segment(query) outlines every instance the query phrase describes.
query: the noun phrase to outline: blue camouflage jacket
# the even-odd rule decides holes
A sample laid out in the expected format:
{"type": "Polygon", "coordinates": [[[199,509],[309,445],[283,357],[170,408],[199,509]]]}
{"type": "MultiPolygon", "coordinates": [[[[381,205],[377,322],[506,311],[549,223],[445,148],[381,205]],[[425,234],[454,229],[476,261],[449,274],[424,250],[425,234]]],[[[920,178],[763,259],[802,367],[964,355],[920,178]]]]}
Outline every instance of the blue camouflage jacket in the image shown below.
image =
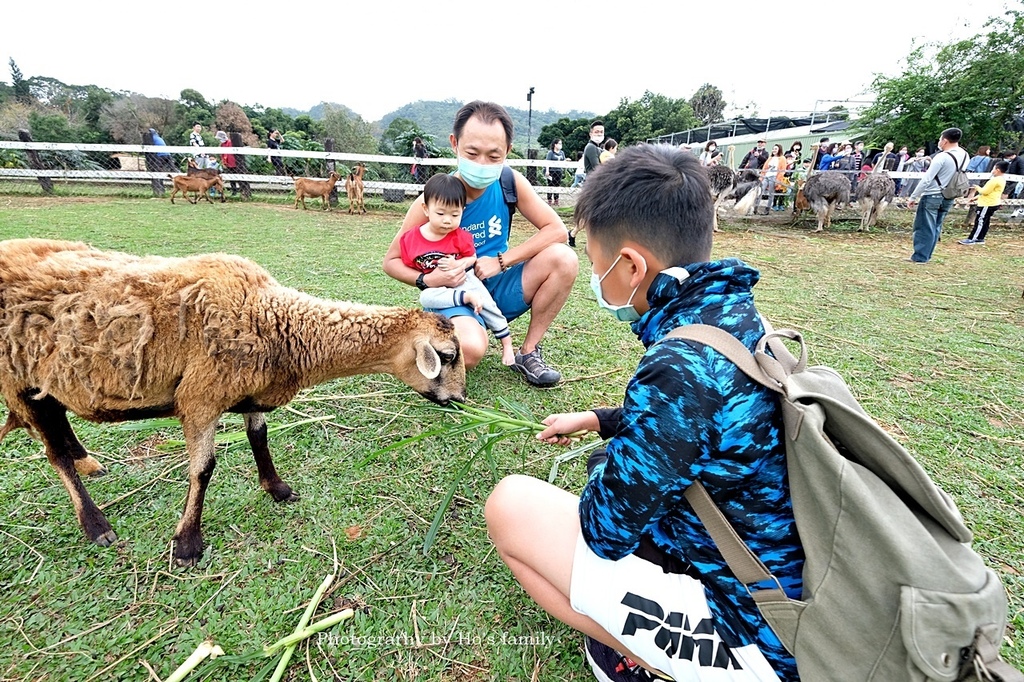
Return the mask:
{"type": "Polygon", "coordinates": [[[649,311],[631,326],[647,350],[627,387],[623,408],[610,411],[597,410],[608,441],[606,461],[594,469],[581,495],[579,510],[583,538],[597,555],[614,561],[635,551],[644,535],[662,551],[690,565],[688,572],[702,579],[717,632],[729,647],[757,644],[782,680],[798,680],[795,663],[761,616],[745,587],[734,577],[704,527],[682,495],[687,487],[698,478],[745,542],[776,576],[791,598],[801,596],[803,557],[790,500],[779,404],[773,392],[753,382],[724,357],[702,344],[678,339],[659,340],[680,324],[703,323],[724,328],[752,349],[764,332],[751,291],[760,273],[735,259],[684,266],[690,277],[673,277],[679,268],[661,272],[648,291],[649,311]]]}

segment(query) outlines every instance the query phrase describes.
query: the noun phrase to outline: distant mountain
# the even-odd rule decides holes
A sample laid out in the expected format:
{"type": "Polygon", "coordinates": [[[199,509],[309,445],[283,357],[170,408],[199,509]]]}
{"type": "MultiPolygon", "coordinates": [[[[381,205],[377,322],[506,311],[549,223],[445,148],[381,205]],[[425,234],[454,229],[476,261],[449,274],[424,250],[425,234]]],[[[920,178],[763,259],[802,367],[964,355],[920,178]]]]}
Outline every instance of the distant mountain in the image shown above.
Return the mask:
{"type": "MultiPolygon", "coordinates": [[[[386,129],[394,119],[403,118],[413,121],[428,135],[432,136],[436,145],[445,146],[447,138],[451,132],[454,116],[464,102],[452,99],[441,101],[417,101],[403,106],[385,115],[375,126],[382,131],[386,129]]],[[[536,146],[537,136],[543,126],[565,118],[572,120],[583,118],[589,120],[595,118],[595,114],[591,112],[572,110],[568,112],[542,111],[533,111],[531,117],[530,110],[505,106],[513,120],[515,134],[514,145],[525,148],[529,134],[532,145],[536,146]]],[[[281,108],[284,113],[293,117],[305,114],[316,120],[323,119],[326,106],[343,110],[350,116],[357,116],[356,112],[343,105],[335,103],[320,103],[308,111],[304,111],[288,108],[281,108]]]]}

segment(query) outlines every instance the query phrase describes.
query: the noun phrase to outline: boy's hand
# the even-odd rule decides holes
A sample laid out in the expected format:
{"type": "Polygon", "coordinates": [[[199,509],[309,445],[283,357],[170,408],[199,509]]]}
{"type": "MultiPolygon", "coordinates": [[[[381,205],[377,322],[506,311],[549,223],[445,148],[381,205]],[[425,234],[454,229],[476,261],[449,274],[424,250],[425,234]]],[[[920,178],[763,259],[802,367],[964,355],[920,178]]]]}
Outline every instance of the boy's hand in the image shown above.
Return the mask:
{"type": "Polygon", "coordinates": [[[449,254],[437,259],[437,268],[443,271],[449,271],[454,269],[455,265],[455,258],[449,254]]]}
{"type": "Polygon", "coordinates": [[[591,411],[571,413],[558,413],[547,416],[542,422],[548,427],[536,435],[537,439],[548,443],[566,446],[572,442],[570,435],[575,436],[581,435],[586,432],[599,430],[597,415],[591,411]]]}

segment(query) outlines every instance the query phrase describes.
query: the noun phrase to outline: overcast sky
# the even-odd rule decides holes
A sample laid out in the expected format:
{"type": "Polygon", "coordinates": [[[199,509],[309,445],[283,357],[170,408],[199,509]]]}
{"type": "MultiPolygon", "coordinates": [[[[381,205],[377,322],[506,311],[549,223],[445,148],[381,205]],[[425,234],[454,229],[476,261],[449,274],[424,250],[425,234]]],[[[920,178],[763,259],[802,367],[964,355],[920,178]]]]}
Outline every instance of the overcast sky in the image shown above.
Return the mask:
{"type": "MultiPolygon", "coordinates": [[[[4,8],[0,56],[14,59],[25,77],[48,76],[72,85],[90,85],[176,100],[185,87],[197,90],[213,103],[226,99],[245,105],[307,109],[322,101],[343,103],[369,122],[415,100],[486,99],[526,109],[528,88],[534,87],[534,110],[609,112],[624,98],[636,100],[647,90],[673,98],[688,98],[706,81],[720,88],[732,112],[754,102],[761,116],[828,108],[844,100],[863,100],[875,74],[899,75],[914,43],[969,37],[981,31],[985,20],[1005,12],[1006,0],[977,0],[932,6],[898,0],[789,3],[742,0],[712,2],[521,0],[498,2],[376,0],[289,3],[143,3],[103,0],[62,4],[15,2],[4,8]]],[[[5,63],[0,80],[11,83],[5,63]]]]}

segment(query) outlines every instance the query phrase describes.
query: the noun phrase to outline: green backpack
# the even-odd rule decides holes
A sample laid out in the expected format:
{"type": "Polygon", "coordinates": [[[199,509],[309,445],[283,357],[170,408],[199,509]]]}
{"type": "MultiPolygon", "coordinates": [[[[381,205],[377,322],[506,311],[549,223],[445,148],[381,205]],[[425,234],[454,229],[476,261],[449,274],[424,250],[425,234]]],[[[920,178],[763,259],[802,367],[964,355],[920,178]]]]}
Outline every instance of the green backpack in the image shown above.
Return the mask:
{"type": "Polygon", "coordinates": [[[970,547],[972,536],[950,496],[937,487],[913,457],[864,412],[839,375],[829,367],[806,367],[806,350],[800,333],[790,330],[770,331],[758,343],[754,354],[725,330],[705,325],[690,325],[675,329],[665,338],[682,338],[714,348],[756,381],[780,394],[785,433],[788,475],[796,524],[805,553],[802,599],[790,600],[763,564],[741,540],[698,481],[685,494],[738,579],[746,585],[765,619],[794,658],[803,681],[841,680],[845,682],[964,681],[1024,682],[1024,676],[998,657],[1006,623],[1007,598],[999,578],[970,547]],[[788,352],[781,339],[790,339],[800,345],[799,359],[788,352]]]}

